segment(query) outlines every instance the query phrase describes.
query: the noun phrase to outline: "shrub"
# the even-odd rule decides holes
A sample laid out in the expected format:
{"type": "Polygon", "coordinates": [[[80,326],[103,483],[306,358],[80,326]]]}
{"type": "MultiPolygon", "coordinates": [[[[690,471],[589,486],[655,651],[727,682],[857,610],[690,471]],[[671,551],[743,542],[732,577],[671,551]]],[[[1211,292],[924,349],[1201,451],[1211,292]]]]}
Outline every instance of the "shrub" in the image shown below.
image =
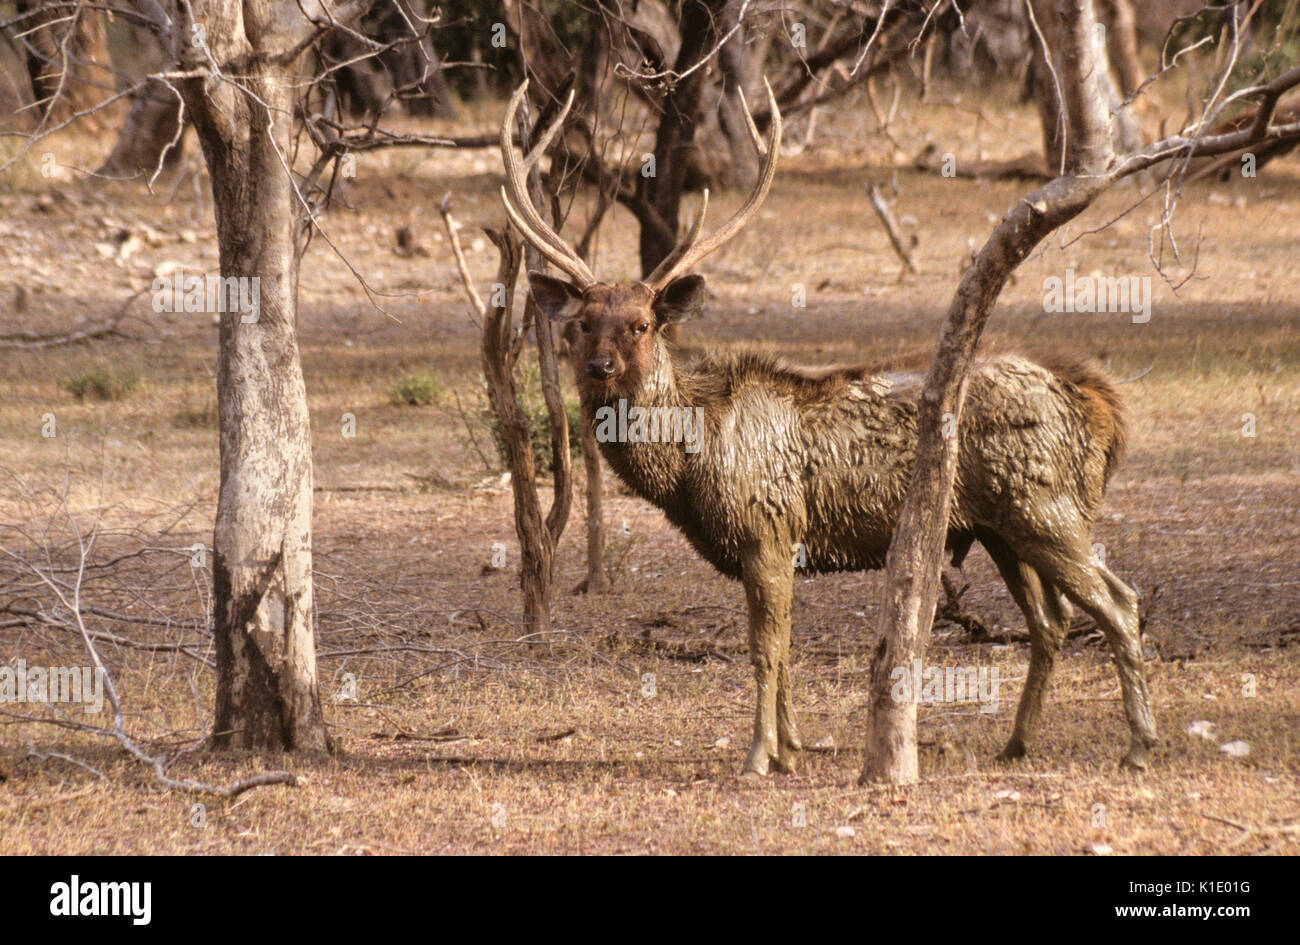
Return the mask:
{"type": "Polygon", "coordinates": [[[212,429],[218,426],[218,411],[216,399],[210,399],[195,407],[187,402],[173,415],[173,425],[179,428],[204,429],[212,429]]]}
{"type": "Polygon", "coordinates": [[[398,380],[391,389],[390,396],[394,403],[415,406],[423,406],[438,403],[442,398],[443,386],[441,381],[433,372],[423,371],[409,374],[398,380]]]}
{"type": "MultiPolygon", "coordinates": [[[[516,369],[516,386],[527,421],[536,467],[539,473],[554,473],[555,467],[551,447],[549,417],[541,388],[540,371],[536,365],[530,363],[516,369]]],[[[577,400],[566,396],[563,401],[570,431],[570,455],[577,458],[581,453],[578,431],[581,420],[581,409],[577,400]]],[[[486,419],[491,429],[494,443],[503,466],[508,464],[503,431],[498,417],[489,408],[486,419]]]]}
{"type": "Polygon", "coordinates": [[[63,381],[63,388],[80,401],[94,400],[99,401],[116,401],[125,399],[139,387],[139,377],[135,372],[116,368],[105,365],[99,365],[91,370],[63,381]]]}

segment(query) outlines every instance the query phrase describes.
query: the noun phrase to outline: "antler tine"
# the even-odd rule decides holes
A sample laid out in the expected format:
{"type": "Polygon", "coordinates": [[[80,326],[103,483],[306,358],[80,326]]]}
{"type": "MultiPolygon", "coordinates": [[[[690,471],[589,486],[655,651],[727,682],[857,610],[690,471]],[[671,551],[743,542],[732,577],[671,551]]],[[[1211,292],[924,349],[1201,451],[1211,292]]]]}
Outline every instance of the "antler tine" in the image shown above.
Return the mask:
{"type": "Polygon", "coordinates": [[[501,128],[500,141],[507,182],[501,189],[503,203],[509,219],[525,238],[548,259],[584,287],[596,282],[595,277],[574,250],[567,245],[544,220],[528,196],[525,176],[539,158],[561,127],[573,100],[572,91],[557,119],[541,137],[531,152],[521,161],[514,152],[512,141],[512,130],[516,114],[528,87],[526,78],[511,97],[501,128]]]}
{"type": "Polygon", "coordinates": [[[571,89],[565,102],[557,116],[542,136],[535,144],[524,160],[522,165],[525,172],[529,171],[545,152],[556,135],[561,129],[575,99],[576,89],[571,89]]]}
{"type": "MultiPolygon", "coordinates": [[[[746,126],[756,150],[761,156],[766,154],[765,147],[748,104],[742,87],[737,89],[741,99],[746,126]]],[[[769,99],[769,106],[777,121],[780,121],[779,112],[766,77],[764,77],[765,86],[769,99]]]]}
{"type": "Polygon", "coordinates": [[[768,137],[765,144],[761,139],[747,103],[744,108],[745,118],[756,150],[763,160],[755,188],[739,211],[715,233],[702,242],[696,242],[703,219],[704,204],[691,232],[647,278],[644,283],[657,292],[679,274],[687,270],[731,239],[747,224],[766,198],[774,178],[783,128],[780,112],[771,86],[765,77],[764,84],[771,116],[768,137]]]}

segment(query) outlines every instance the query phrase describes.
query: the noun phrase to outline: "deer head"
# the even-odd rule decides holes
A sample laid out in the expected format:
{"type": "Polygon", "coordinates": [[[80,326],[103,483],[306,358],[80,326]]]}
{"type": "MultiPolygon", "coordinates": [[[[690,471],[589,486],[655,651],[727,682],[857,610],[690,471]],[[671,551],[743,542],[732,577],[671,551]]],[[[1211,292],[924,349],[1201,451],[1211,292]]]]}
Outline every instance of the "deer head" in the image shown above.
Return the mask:
{"type": "Polygon", "coordinates": [[[762,205],[774,179],[783,123],[771,87],[764,81],[771,117],[767,140],[763,142],[746,103],[744,111],[748,129],[762,164],[755,187],[736,214],[708,238],[700,240],[708,204],[708,189],[704,191],[699,213],[673,249],[645,279],[632,283],[600,283],[579,255],[547,224],[527,194],[526,176],[564,122],[573,101],[572,92],[556,120],[521,161],[512,148],[512,128],[528,84],[526,80],[513,94],[501,127],[501,145],[507,180],[501,195],[508,216],[524,238],[570,278],[565,280],[534,271],[528,272],[532,296],[548,320],[571,321],[579,327],[572,357],[581,387],[605,395],[635,390],[650,368],[663,326],[697,315],[704,303],[705,279],[687,271],[740,232],[762,205]]]}

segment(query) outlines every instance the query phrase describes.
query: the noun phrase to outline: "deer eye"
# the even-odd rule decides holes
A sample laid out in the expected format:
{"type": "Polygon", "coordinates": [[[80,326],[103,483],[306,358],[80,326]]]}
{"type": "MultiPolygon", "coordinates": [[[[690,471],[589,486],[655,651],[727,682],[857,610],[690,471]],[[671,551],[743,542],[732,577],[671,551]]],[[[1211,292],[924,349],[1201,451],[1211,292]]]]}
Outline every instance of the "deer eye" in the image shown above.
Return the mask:
{"type": "Polygon", "coordinates": [[[585,322],[579,322],[578,325],[582,333],[587,334],[591,332],[591,328],[589,324],[585,322]]]}
{"type": "Polygon", "coordinates": [[[633,330],[634,334],[638,335],[642,335],[648,330],[649,324],[647,323],[642,323],[634,326],[633,330]]]}

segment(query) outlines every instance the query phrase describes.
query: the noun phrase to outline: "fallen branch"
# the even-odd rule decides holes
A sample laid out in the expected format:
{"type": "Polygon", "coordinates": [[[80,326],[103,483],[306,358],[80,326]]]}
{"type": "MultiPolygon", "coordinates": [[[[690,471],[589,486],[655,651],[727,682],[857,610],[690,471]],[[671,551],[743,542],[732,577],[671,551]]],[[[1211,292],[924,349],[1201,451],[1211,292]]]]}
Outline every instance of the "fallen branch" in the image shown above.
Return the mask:
{"type": "Polygon", "coordinates": [[[6,815],[12,813],[28,813],[44,809],[60,803],[83,797],[91,793],[97,785],[92,783],[75,790],[61,792],[50,795],[39,796],[27,802],[20,799],[4,808],[0,808],[0,815],[6,815]]]}
{"type": "Polygon", "coordinates": [[[890,207],[873,183],[868,183],[867,192],[873,208],[883,224],[895,252],[903,263],[906,270],[915,274],[919,273],[919,269],[913,257],[911,250],[899,232],[892,215],[890,207]]]}
{"type": "Polygon", "coordinates": [[[601,641],[605,647],[612,650],[625,649],[641,650],[663,658],[685,662],[698,663],[714,658],[729,662],[735,662],[732,656],[709,644],[672,643],[658,641],[642,637],[626,637],[614,633],[608,635],[601,641]]]}
{"type": "Polygon", "coordinates": [[[959,591],[947,573],[941,573],[941,581],[945,596],[945,600],[937,610],[935,618],[936,622],[943,620],[960,627],[966,631],[971,643],[994,643],[1003,644],[1027,642],[1029,638],[1027,634],[993,631],[981,617],[966,610],[960,600],[970,586],[968,582],[959,591]]]}
{"type": "Polygon", "coordinates": [[[117,328],[124,318],[131,303],[149,289],[142,288],[131,295],[123,304],[114,315],[104,321],[68,332],[48,333],[37,333],[29,330],[4,334],[0,334],[0,348],[40,349],[108,337],[124,337],[117,328]]]}

